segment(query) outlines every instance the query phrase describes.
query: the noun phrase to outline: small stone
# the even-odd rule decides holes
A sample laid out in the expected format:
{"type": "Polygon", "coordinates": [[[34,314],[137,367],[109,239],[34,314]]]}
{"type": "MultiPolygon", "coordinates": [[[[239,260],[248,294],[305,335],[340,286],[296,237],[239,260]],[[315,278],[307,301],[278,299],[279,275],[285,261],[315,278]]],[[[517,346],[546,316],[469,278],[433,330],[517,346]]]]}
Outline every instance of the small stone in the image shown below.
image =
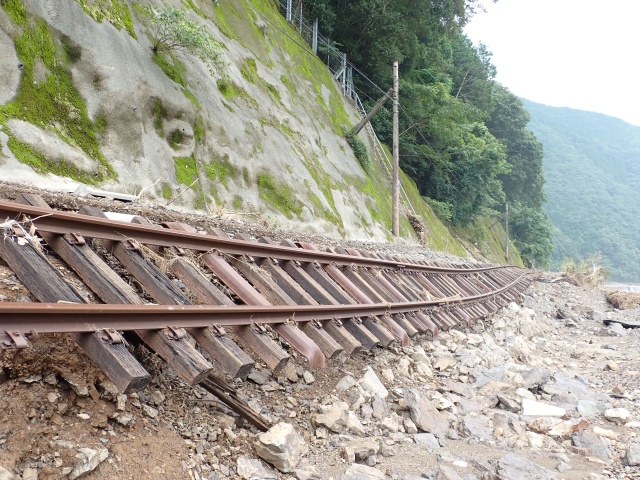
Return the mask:
{"type": "Polygon", "coordinates": [[[381,445],[380,452],[384,457],[389,457],[394,456],[396,455],[396,451],[394,447],[390,445],[389,445],[385,442],[384,441],[381,445]]]}
{"type": "Polygon", "coordinates": [[[116,410],[121,412],[125,411],[127,399],[127,396],[123,394],[117,394],[116,397],[116,410]]]}
{"type": "Polygon", "coordinates": [[[350,465],[341,478],[341,480],[360,480],[364,479],[369,480],[389,480],[386,474],[380,470],[375,468],[364,465],[354,463],[350,465]]]}
{"type": "Polygon", "coordinates": [[[156,406],[160,406],[164,403],[165,399],[165,398],[164,394],[160,391],[156,390],[151,393],[149,400],[152,404],[156,406]]]}
{"type": "Polygon", "coordinates": [[[389,369],[382,369],[381,372],[382,377],[388,382],[393,382],[395,378],[394,373],[393,375],[393,370],[388,368],[389,369]]]}
{"type": "Polygon", "coordinates": [[[515,413],[519,413],[521,409],[521,403],[519,400],[513,399],[508,396],[501,394],[497,395],[499,402],[499,408],[515,413]]]}
{"type": "Polygon", "coordinates": [[[375,395],[372,404],[372,415],[374,418],[381,419],[384,417],[387,409],[387,405],[385,399],[378,395],[375,395]]]}
{"type": "Polygon", "coordinates": [[[613,360],[609,360],[605,366],[604,370],[611,371],[618,371],[620,368],[618,364],[614,361],[613,360]]]}
{"type": "Polygon", "coordinates": [[[536,448],[540,449],[543,447],[544,441],[544,436],[536,433],[534,432],[527,432],[527,437],[530,446],[536,448]]]}
{"type": "Polygon", "coordinates": [[[304,371],[303,376],[302,376],[304,381],[307,385],[311,384],[315,382],[315,377],[308,371],[304,371]]]}
{"type": "Polygon", "coordinates": [[[51,421],[54,425],[61,426],[64,424],[64,420],[63,419],[59,414],[55,413],[51,416],[51,421]]]}
{"type": "Polygon", "coordinates": [[[67,372],[61,374],[62,377],[79,397],[89,397],[89,389],[82,379],[71,373],[67,372]]]}
{"type": "Polygon", "coordinates": [[[433,405],[429,400],[422,397],[417,389],[413,388],[408,388],[404,394],[404,399],[410,412],[411,419],[420,431],[433,433],[439,435],[446,435],[449,430],[449,422],[433,405]]]}
{"type": "Polygon", "coordinates": [[[417,434],[418,432],[417,428],[415,424],[411,419],[407,418],[406,417],[403,421],[403,425],[407,434],[417,434]]]}
{"type": "Polygon", "coordinates": [[[106,449],[102,449],[96,450],[88,448],[79,448],[77,458],[79,458],[78,462],[69,474],[69,479],[74,480],[84,474],[92,471],[109,456],[109,451],[106,449]]]}
{"type": "Polygon", "coordinates": [[[562,473],[569,471],[573,468],[568,464],[564,462],[560,462],[560,463],[557,468],[558,471],[562,473]]]}
{"type": "Polygon", "coordinates": [[[259,385],[266,385],[269,380],[269,375],[258,371],[254,370],[247,376],[247,380],[248,379],[259,385]]]}
{"type": "Polygon", "coordinates": [[[49,402],[53,404],[57,402],[59,398],[59,394],[57,393],[51,392],[47,394],[47,398],[49,402]]]}
{"type": "Polygon", "coordinates": [[[380,449],[380,445],[378,441],[373,438],[360,438],[353,440],[349,443],[349,447],[354,453],[356,461],[360,460],[364,460],[369,457],[378,453],[380,449]]]}
{"type": "Polygon", "coordinates": [[[108,380],[103,380],[99,382],[99,386],[102,391],[102,397],[107,400],[114,401],[117,395],[119,394],[118,389],[114,383],[108,380]]]}
{"type": "Polygon", "coordinates": [[[277,473],[263,465],[263,464],[259,459],[251,458],[247,455],[241,455],[237,460],[236,466],[238,475],[242,478],[247,480],[259,478],[264,480],[277,479],[278,477],[277,473]]]}
{"type": "Polygon", "coordinates": [[[235,443],[238,438],[238,435],[233,432],[230,428],[226,428],[223,430],[225,435],[230,442],[235,443]]]}
{"type": "Polygon", "coordinates": [[[614,408],[605,410],[604,417],[605,419],[614,423],[622,425],[626,423],[627,419],[630,417],[630,413],[627,409],[621,408],[614,408]]]}
{"type": "Polygon", "coordinates": [[[444,465],[440,465],[439,470],[437,476],[437,480],[463,480],[463,478],[451,467],[444,465]]]}
{"type": "Polygon", "coordinates": [[[435,369],[442,371],[448,370],[449,369],[457,364],[456,358],[452,355],[447,353],[438,357],[434,366],[435,369]]]}
{"type": "Polygon", "coordinates": [[[77,417],[83,420],[87,420],[91,418],[90,415],[89,415],[85,413],[81,413],[77,415],[77,417]]]}
{"type": "Polygon", "coordinates": [[[525,458],[512,453],[509,453],[498,460],[497,479],[502,480],[553,480],[557,479],[557,474],[550,470],[525,458]]]}
{"type": "Polygon", "coordinates": [[[626,454],[624,460],[626,465],[631,466],[640,466],[640,444],[634,443],[630,443],[627,448],[626,454]]]}
{"type": "Polygon", "coordinates": [[[354,463],[356,460],[355,453],[351,447],[349,446],[345,446],[343,450],[343,455],[346,463],[354,463]]]}
{"type": "Polygon", "coordinates": [[[590,400],[579,400],[577,407],[578,412],[584,417],[591,417],[596,416],[599,412],[596,401],[590,400]]]}
{"type": "Polygon", "coordinates": [[[132,422],[134,420],[134,416],[132,414],[128,413],[121,413],[114,417],[115,422],[123,426],[129,426],[132,422]]]}
{"type": "Polygon", "coordinates": [[[587,449],[591,451],[591,455],[602,458],[609,459],[611,456],[611,452],[609,448],[598,435],[591,431],[583,431],[572,435],[572,444],[577,447],[587,449]]]}
{"type": "Polygon", "coordinates": [[[144,404],[142,407],[143,413],[150,418],[156,418],[158,415],[158,410],[148,405],[144,404]]]}
{"type": "Polygon", "coordinates": [[[386,398],[388,395],[388,390],[384,386],[372,368],[369,365],[365,370],[363,377],[357,382],[365,391],[370,393],[372,396],[376,395],[382,398],[386,398]]]}
{"type": "Polygon", "coordinates": [[[354,386],[358,383],[357,382],[354,377],[350,375],[347,375],[341,379],[336,385],[336,390],[341,392],[345,391],[354,386]]]}
{"type": "Polygon", "coordinates": [[[431,433],[419,433],[414,435],[414,440],[416,444],[425,446],[430,449],[437,449],[441,448],[439,442],[435,436],[431,433]]]}
{"type": "Polygon", "coordinates": [[[534,401],[527,399],[522,399],[522,415],[527,416],[561,417],[566,414],[566,410],[562,408],[534,401]]]}
{"type": "Polygon", "coordinates": [[[38,480],[38,475],[39,473],[37,469],[28,467],[24,469],[22,476],[22,480],[38,480]]]}
{"type": "Polygon", "coordinates": [[[336,402],[327,408],[323,409],[322,413],[315,415],[312,419],[315,425],[325,427],[329,430],[336,433],[342,433],[347,429],[347,425],[349,418],[349,405],[344,402],[336,402]]]}
{"type": "Polygon", "coordinates": [[[601,428],[597,426],[593,427],[593,432],[599,436],[613,440],[617,440],[617,435],[614,431],[601,428]]]}
{"type": "Polygon", "coordinates": [[[301,458],[307,451],[307,447],[305,442],[301,435],[297,433],[292,425],[287,423],[279,423],[271,428],[266,432],[259,435],[255,444],[256,454],[264,460],[270,463],[279,470],[286,473],[293,471],[295,467],[299,464],[301,458]]]}
{"type": "Polygon", "coordinates": [[[301,467],[294,469],[293,473],[294,477],[298,480],[321,480],[323,478],[317,470],[315,466],[308,465],[308,466],[301,467]]]}

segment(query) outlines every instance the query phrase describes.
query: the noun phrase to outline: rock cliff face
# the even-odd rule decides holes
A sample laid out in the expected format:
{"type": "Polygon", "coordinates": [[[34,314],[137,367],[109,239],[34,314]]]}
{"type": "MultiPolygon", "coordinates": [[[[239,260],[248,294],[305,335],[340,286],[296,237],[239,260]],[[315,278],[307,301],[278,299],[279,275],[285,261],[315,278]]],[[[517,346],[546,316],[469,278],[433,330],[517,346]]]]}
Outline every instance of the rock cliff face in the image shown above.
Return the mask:
{"type": "MultiPolygon", "coordinates": [[[[166,4],[184,9],[191,19],[204,26],[223,47],[226,76],[213,76],[207,63],[188,53],[176,50],[159,54],[152,51],[150,31],[140,4],[123,0],[6,0],[0,11],[0,177],[8,181],[72,190],[81,182],[102,188],[136,195],[146,186],[145,195],[189,209],[253,212],[284,227],[303,224],[308,231],[382,240],[388,237],[388,181],[384,172],[369,176],[357,161],[343,135],[356,119],[355,111],[345,102],[326,67],[314,56],[279,13],[275,1],[152,1],[147,4],[160,9],[166,4]]],[[[412,232],[409,223],[403,220],[404,234],[412,232]]]]}

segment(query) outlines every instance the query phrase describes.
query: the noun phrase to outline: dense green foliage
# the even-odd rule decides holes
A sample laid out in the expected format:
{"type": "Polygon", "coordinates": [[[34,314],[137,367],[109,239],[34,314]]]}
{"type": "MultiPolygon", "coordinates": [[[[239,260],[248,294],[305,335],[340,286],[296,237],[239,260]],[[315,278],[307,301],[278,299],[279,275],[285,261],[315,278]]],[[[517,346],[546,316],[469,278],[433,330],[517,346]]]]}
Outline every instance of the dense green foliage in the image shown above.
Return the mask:
{"type": "Polygon", "coordinates": [[[640,281],[640,225],[636,208],[640,205],[640,127],[630,125],[621,120],[599,114],[563,108],[557,108],[525,101],[525,105],[531,114],[530,127],[545,146],[544,169],[547,180],[546,190],[549,199],[545,208],[554,225],[554,238],[555,248],[553,259],[554,266],[559,267],[566,257],[580,261],[596,253],[601,253],[614,280],[640,281]]]}
{"type": "MultiPolygon", "coordinates": [[[[543,152],[540,144],[526,128],[529,118],[520,100],[494,80],[496,69],[491,63],[491,55],[483,45],[475,47],[463,33],[463,27],[481,3],[473,0],[359,0],[310,0],[304,3],[307,13],[319,17],[321,31],[331,34],[332,39],[364,75],[354,76],[356,90],[369,109],[392,83],[392,62],[400,61],[400,161],[402,169],[415,180],[421,195],[433,200],[445,219],[458,226],[465,226],[486,215],[500,218],[507,202],[512,210],[514,242],[528,264],[542,266],[548,264],[552,251],[550,223],[542,209],[544,201],[542,163],[543,152]]],[[[374,128],[384,142],[391,144],[392,116],[388,105],[373,118],[374,128]]]]}

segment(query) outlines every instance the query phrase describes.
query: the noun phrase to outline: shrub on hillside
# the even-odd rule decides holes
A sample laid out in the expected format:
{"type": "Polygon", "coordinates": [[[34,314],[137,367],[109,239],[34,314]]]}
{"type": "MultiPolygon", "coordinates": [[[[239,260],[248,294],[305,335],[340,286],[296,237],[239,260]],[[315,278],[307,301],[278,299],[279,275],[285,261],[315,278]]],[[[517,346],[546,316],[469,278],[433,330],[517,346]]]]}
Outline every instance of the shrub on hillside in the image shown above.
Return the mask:
{"type": "Polygon", "coordinates": [[[369,155],[365,144],[356,133],[352,130],[350,130],[345,137],[352,149],[354,154],[365,171],[369,172],[371,167],[371,163],[369,155]]]}
{"type": "Polygon", "coordinates": [[[166,6],[161,8],[143,7],[142,12],[147,19],[154,52],[178,50],[184,51],[196,56],[209,65],[212,74],[223,72],[226,65],[222,58],[222,46],[214,40],[205,25],[199,25],[194,21],[188,18],[184,10],[166,6]]]}

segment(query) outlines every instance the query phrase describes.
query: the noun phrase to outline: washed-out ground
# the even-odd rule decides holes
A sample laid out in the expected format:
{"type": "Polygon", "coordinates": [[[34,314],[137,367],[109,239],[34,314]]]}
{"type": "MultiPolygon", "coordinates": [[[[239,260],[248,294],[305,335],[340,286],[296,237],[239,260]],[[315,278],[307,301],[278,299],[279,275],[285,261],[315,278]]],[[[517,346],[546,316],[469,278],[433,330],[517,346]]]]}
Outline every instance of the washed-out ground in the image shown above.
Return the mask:
{"type": "MultiPolygon", "coordinates": [[[[292,349],[293,367],[275,375],[258,362],[256,370],[245,380],[229,380],[243,399],[275,427],[266,438],[205,391],[184,384],[164,362],[141,346],[134,352],[153,376],[151,384],[141,392],[123,397],[66,335],[42,335],[29,350],[1,352],[0,377],[0,478],[29,480],[69,478],[104,479],[377,479],[529,479],[640,478],[640,329],[623,329],[618,325],[604,326],[603,319],[638,319],[638,310],[615,310],[607,304],[603,292],[574,286],[557,274],[534,271],[522,305],[511,305],[491,318],[415,341],[412,346],[374,350],[331,360],[327,368],[310,372],[292,349]],[[258,459],[268,438],[286,434],[287,459],[272,459],[285,473],[258,459]]],[[[0,302],[34,300],[4,263],[0,262],[0,302]]],[[[214,220],[119,203],[119,209],[161,220],[184,220],[205,229],[214,220]]],[[[279,232],[266,225],[218,221],[214,223],[228,232],[244,231],[252,235],[297,236],[292,232],[279,232]]],[[[378,249],[452,260],[407,244],[359,244],[358,248],[378,249]]],[[[73,208],[89,200],[53,193],[45,199],[55,206],[73,208]]],[[[12,198],[19,191],[3,184],[1,199],[12,198]]],[[[113,211],[118,204],[103,200],[90,201],[113,211]]],[[[74,282],[74,275],[50,254],[65,276],[74,282]]],[[[320,245],[334,240],[304,238],[320,245]]]]}

